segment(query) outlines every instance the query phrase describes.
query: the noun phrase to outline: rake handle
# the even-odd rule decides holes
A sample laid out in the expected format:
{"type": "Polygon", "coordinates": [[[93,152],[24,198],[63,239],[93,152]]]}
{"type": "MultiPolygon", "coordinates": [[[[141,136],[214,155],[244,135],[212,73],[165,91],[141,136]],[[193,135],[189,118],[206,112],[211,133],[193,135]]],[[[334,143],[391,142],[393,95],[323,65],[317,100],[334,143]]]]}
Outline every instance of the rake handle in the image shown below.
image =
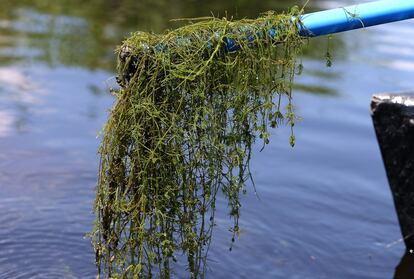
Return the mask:
{"type": "MultiPolygon", "coordinates": [[[[341,32],[357,29],[398,21],[414,18],[414,0],[383,0],[327,10],[301,15],[300,20],[302,24],[299,31],[302,36],[307,37],[313,37],[341,32]]],[[[240,48],[233,39],[225,38],[226,48],[229,52],[238,51],[240,48]]],[[[276,34],[275,29],[270,29],[268,32],[273,38],[276,34]]],[[[255,39],[249,36],[248,40],[252,41],[255,39]]]]}

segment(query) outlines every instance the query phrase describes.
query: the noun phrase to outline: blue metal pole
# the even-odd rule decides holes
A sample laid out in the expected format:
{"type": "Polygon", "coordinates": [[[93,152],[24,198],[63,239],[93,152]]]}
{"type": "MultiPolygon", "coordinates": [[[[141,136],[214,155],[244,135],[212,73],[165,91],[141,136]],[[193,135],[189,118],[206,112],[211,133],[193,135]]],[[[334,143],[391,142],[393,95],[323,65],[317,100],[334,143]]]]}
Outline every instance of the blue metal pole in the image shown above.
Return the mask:
{"type": "MultiPolygon", "coordinates": [[[[383,0],[339,8],[306,14],[300,17],[302,25],[300,29],[300,34],[305,37],[313,37],[341,32],[382,24],[409,19],[414,18],[414,0],[383,0]]],[[[236,45],[234,39],[226,38],[225,41],[227,50],[231,52],[239,50],[240,46],[236,45]]],[[[273,28],[268,31],[273,38],[277,33],[273,28]]],[[[251,41],[255,38],[251,37],[246,39],[251,41]]]]}
{"type": "Polygon", "coordinates": [[[301,35],[312,37],[330,34],[356,29],[382,24],[414,18],[414,0],[382,0],[340,8],[317,12],[303,15],[300,19],[304,27],[301,31],[301,35]]]}

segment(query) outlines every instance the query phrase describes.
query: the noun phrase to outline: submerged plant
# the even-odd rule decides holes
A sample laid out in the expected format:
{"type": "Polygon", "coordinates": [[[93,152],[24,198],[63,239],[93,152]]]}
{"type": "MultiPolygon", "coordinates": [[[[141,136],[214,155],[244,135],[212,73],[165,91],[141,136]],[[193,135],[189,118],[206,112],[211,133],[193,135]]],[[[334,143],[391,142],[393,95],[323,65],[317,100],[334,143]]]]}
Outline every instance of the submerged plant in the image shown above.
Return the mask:
{"type": "MultiPolygon", "coordinates": [[[[99,273],[112,278],[173,278],[175,263],[185,261],[190,278],[205,278],[206,260],[213,229],[217,195],[221,192],[228,202],[229,213],[233,221],[232,230],[233,242],[239,231],[240,203],[239,196],[246,191],[246,184],[252,181],[249,165],[253,144],[258,136],[265,144],[269,143],[269,128],[285,123],[293,127],[295,123],[292,102],[292,84],[294,76],[301,68],[296,58],[304,43],[298,32],[300,22],[291,18],[299,18],[301,11],[296,8],[289,13],[277,15],[270,11],[256,20],[231,21],[227,19],[205,18],[188,25],[161,35],[139,32],[127,39],[119,49],[118,81],[122,88],[115,93],[117,99],[106,125],[100,150],[101,160],[95,207],[97,218],[92,236],[99,273]],[[233,52],[234,44],[239,49],[233,52]]],[[[293,133],[289,142],[294,145],[293,133]]]]}

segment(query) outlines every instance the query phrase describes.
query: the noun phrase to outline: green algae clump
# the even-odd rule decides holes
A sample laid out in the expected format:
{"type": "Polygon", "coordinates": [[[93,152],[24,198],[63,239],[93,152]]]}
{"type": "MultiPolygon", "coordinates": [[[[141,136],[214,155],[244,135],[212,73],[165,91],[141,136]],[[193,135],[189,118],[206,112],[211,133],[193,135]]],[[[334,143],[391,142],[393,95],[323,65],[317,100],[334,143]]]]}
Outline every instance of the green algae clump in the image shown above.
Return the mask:
{"type": "MultiPolygon", "coordinates": [[[[118,82],[122,88],[115,93],[116,101],[103,131],[103,138],[99,152],[101,157],[95,209],[97,217],[92,235],[99,275],[112,278],[171,278],[176,274],[173,267],[185,265],[189,278],[204,278],[207,266],[206,261],[213,230],[217,196],[221,195],[225,198],[232,221],[231,230],[233,242],[239,231],[240,196],[252,180],[249,164],[253,145],[259,137],[265,146],[269,141],[269,128],[285,123],[293,128],[295,120],[292,103],[292,84],[294,77],[302,68],[297,58],[304,43],[299,33],[301,11],[296,8],[284,14],[269,12],[254,20],[233,20],[213,18],[193,19],[189,25],[161,34],[138,32],[127,38],[119,49],[118,82]],[[237,51],[229,48],[230,42],[237,47],[237,51]]],[[[290,140],[292,147],[295,141],[292,133],[290,140]]]]}

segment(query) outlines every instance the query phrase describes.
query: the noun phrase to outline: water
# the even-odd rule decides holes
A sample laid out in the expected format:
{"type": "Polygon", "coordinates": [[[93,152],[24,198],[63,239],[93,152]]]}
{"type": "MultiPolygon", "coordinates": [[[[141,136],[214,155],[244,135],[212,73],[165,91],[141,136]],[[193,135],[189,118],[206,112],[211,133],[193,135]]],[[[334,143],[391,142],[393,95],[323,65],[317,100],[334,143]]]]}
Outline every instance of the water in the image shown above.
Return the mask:
{"type": "MultiPolygon", "coordinates": [[[[93,219],[92,208],[98,163],[96,152],[99,141],[96,137],[114,100],[108,92],[114,81],[114,47],[131,31],[138,29],[158,31],[176,25],[168,19],[209,15],[211,10],[215,15],[236,14],[240,17],[255,17],[259,12],[292,6],[295,1],[225,1],[120,1],[98,0],[85,3],[79,0],[68,1],[21,0],[0,2],[0,278],[95,278],[94,256],[89,240],[83,236],[91,230],[93,219]]],[[[260,200],[250,191],[243,199],[241,222],[242,233],[232,252],[228,251],[231,235],[227,230],[232,224],[227,217],[219,218],[210,255],[210,278],[393,278],[395,269],[405,253],[398,224],[369,113],[370,95],[380,92],[406,91],[414,88],[414,20],[336,35],[332,38],[333,68],[326,68],[323,56],[327,45],[327,38],[312,40],[304,58],[305,72],[298,78],[295,99],[297,112],[303,119],[296,127],[297,145],[293,150],[288,143],[288,129],[274,130],[270,145],[262,152],[257,152],[253,158],[252,167],[260,200]]],[[[353,3],[349,1],[311,1],[315,9],[335,7],[353,3]]],[[[404,261],[410,260],[410,255],[406,255],[404,261]]]]}

